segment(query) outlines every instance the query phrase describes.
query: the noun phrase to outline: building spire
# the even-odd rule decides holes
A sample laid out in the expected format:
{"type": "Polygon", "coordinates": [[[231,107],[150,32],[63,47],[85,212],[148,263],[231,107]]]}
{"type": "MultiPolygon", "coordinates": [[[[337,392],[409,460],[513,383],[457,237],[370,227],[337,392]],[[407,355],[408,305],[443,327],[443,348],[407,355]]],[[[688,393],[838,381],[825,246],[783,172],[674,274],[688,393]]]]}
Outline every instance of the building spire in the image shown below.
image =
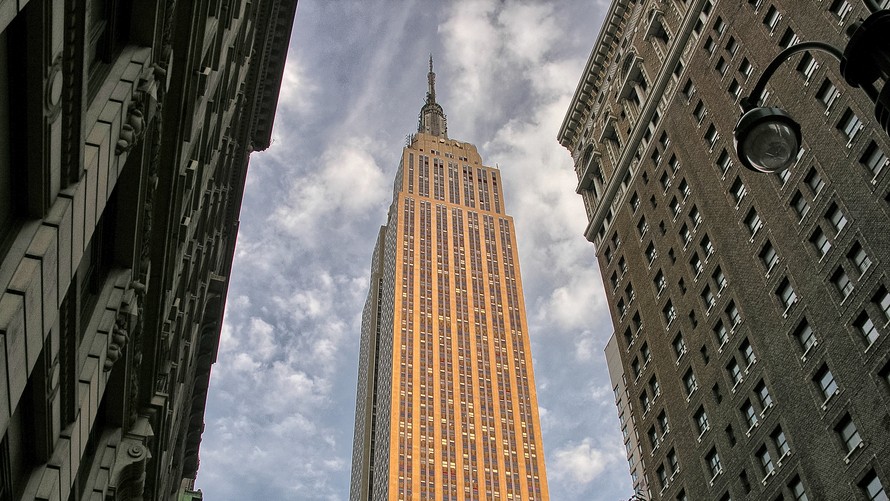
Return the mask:
{"type": "Polygon", "coordinates": [[[432,54],[430,54],[429,59],[428,87],[427,100],[428,104],[436,102],[435,87],[435,74],[433,70],[433,61],[432,54]]]}
{"type": "Polygon", "coordinates": [[[428,90],[425,103],[421,110],[419,119],[418,132],[439,136],[443,138],[447,138],[447,121],[441,106],[436,102],[435,81],[435,74],[433,70],[433,61],[432,54],[430,54],[429,61],[428,84],[428,90]]]}

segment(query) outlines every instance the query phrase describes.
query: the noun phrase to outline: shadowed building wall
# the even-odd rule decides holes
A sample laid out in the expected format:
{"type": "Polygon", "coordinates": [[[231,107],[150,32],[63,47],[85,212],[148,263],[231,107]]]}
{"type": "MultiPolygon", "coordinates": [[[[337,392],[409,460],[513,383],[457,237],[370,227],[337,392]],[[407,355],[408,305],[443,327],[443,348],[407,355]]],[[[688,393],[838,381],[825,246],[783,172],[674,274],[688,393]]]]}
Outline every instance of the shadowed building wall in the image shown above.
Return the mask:
{"type": "Polygon", "coordinates": [[[268,147],[296,1],[154,1],[0,0],[0,364],[0,500],[178,499],[180,490],[189,490],[196,474],[210,370],[216,356],[249,153],[268,147]]]}

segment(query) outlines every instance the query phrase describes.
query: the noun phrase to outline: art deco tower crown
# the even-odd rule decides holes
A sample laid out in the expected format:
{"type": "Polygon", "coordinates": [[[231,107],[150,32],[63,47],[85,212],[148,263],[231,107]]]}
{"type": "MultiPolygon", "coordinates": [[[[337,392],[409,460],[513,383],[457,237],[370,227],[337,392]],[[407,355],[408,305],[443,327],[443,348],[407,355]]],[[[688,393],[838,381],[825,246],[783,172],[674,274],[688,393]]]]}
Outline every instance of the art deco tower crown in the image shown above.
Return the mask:
{"type": "Polygon", "coordinates": [[[431,54],[429,61],[428,86],[428,90],[425,103],[421,110],[419,118],[418,132],[426,133],[444,138],[447,138],[447,120],[442,108],[436,101],[435,82],[435,74],[433,71],[433,62],[431,54]]]}

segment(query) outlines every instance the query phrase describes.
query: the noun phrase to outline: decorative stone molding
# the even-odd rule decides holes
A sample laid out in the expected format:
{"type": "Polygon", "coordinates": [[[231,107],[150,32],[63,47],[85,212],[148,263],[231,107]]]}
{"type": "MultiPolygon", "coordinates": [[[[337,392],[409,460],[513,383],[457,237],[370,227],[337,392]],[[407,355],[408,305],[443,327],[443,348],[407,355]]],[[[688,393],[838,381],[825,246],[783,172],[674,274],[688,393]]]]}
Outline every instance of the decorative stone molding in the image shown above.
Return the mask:
{"type": "Polygon", "coordinates": [[[60,115],[62,107],[62,97],[64,81],[62,69],[62,55],[60,52],[55,58],[52,64],[47,71],[44,100],[44,113],[49,123],[55,122],[60,115]]]}

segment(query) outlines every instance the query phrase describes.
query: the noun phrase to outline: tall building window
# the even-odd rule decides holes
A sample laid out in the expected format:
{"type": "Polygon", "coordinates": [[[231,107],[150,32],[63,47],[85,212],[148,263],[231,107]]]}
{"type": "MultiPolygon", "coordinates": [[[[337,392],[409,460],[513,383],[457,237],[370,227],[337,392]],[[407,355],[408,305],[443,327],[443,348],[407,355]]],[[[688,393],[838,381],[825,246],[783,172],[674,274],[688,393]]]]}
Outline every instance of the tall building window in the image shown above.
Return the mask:
{"type": "Polygon", "coordinates": [[[779,44],[783,49],[793,45],[798,42],[799,38],[793,30],[789,27],[787,27],[780,40],[779,44]]]}
{"type": "Polygon", "coordinates": [[[839,207],[833,202],[824,216],[829,221],[836,232],[839,233],[844,229],[848,222],[846,217],[839,207]]]}
{"type": "Polygon", "coordinates": [[[689,102],[695,93],[695,88],[694,84],[691,79],[688,79],[684,85],[681,91],[682,95],[685,97],[687,102],[689,102]]]}
{"type": "Polygon", "coordinates": [[[637,224],[637,228],[641,241],[649,228],[649,226],[646,220],[645,216],[642,216],[637,224]]]}
{"type": "Polygon", "coordinates": [[[768,29],[771,33],[775,29],[781,17],[778,11],[774,6],[770,5],[763,19],[763,23],[768,29]]]}
{"type": "Polygon", "coordinates": [[[762,447],[758,450],[757,455],[761,468],[762,472],[765,476],[769,475],[774,472],[774,467],[772,461],[769,451],[766,447],[762,447]]]}
{"type": "Polygon", "coordinates": [[[701,240],[700,246],[703,251],[705,255],[705,259],[707,259],[713,254],[715,250],[713,245],[707,233],[701,240]]]}
{"type": "Polygon", "coordinates": [[[738,81],[734,77],[728,86],[727,91],[734,99],[738,99],[740,97],[742,88],[738,81]]]}
{"type": "Polygon", "coordinates": [[[722,468],[719,456],[716,449],[712,448],[705,457],[711,476],[715,477],[721,473],[722,473],[722,468]]]}
{"type": "Polygon", "coordinates": [[[693,253],[693,255],[690,261],[690,266],[696,278],[700,275],[703,270],[703,264],[697,253],[693,253]]]}
{"type": "Polygon", "coordinates": [[[659,384],[657,378],[653,375],[649,382],[649,388],[653,395],[653,399],[657,398],[661,393],[659,384]]]}
{"type": "Polygon", "coordinates": [[[820,257],[823,257],[827,254],[831,247],[831,243],[825,234],[818,225],[810,237],[810,242],[816,250],[820,257]]]}
{"type": "Polygon", "coordinates": [[[727,331],[722,321],[718,321],[713,330],[714,335],[718,346],[722,347],[727,341],[728,337],[727,331]]]}
{"type": "Polygon", "coordinates": [[[765,413],[768,409],[772,407],[773,401],[765,382],[761,380],[755,388],[755,392],[757,396],[762,409],[761,413],[765,413]]]}
{"type": "Polygon", "coordinates": [[[792,198],[790,203],[792,207],[797,215],[799,221],[802,221],[809,211],[810,207],[806,199],[799,190],[798,190],[792,198]]]}
{"type": "Polygon", "coordinates": [[[728,283],[727,279],[721,268],[718,265],[712,275],[712,278],[717,287],[718,291],[718,295],[725,289],[728,283]]]}
{"type": "Polygon", "coordinates": [[[677,460],[677,455],[674,449],[672,449],[668,452],[667,457],[668,463],[672,474],[676,473],[679,469],[678,458],[677,460]]]}
{"type": "Polygon", "coordinates": [[[816,94],[817,99],[827,108],[831,107],[839,95],[839,91],[830,79],[826,77],[820,87],[816,94]]]}
{"type": "Polygon", "coordinates": [[[715,21],[713,27],[714,31],[716,31],[718,38],[724,34],[726,29],[726,24],[722,17],[718,16],[715,21]]]}
{"type": "MultiPolygon", "coordinates": [[[[645,390],[639,395],[639,400],[643,415],[647,414],[650,408],[650,402],[648,394],[645,390]]],[[[653,449],[655,446],[653,444],[653,449]]]]}
{"type": "Polygon", "coordinates": [[[747,338],[742,341],[739,347],[739,352],[742,356],[744,360],[746,365],[745,369],[746,373],[752,364],[753,365],[757,360],[757,359],[752,346],[747,338]]]}
{"type": "Polygon", "coordinates": [[[652,265],[657,256],[657,252],[653,242],[650,242],[647,246],[645,252],[647,259],[648,265],[652,265]]]}
{"type": "Polygon", "coordinates": [[[727,372],[729,375],[734,387],[739,384],[742,380],[742,374],[741,369],[734,357],[729,363],[726,368],[727,372]]]}
{"type": "Polygon", "coordinates": [[[694,420],[698,431],[700,436],[704,434],[709,428],[709,424],[707,415],[703,407],[699,407],[694,416],[694,420]]]}
{"type": "Polygon", "coordinates": [[[821,192],[825,185],[824,181],[816,168],[812,167],[808,172],[804,180],[811,190],[813,194],[813,198],[817,197],[821,192]]]}
{"type": "Polygon", "coordinates": [[[732,164],[731,156],[730,156],[725,148],[724,148],[718,156],[716,164],[718,170],[721,174],[721,176],[725,176],[729,169],[731,168],[732,164]]]}
{"type": "Polygon", "coordinates": [[[687,352],[687,348],[681,332],[674,339],[672,344],[677,361],[687,352]]]}
{"type": "Polygon", "coordinates": [[[759,421],[758,415],[753,405],[750,401],[746,400],[740,410],[745,421],[749,429],[749,433],[752,428],[758,425],[759,421]]]}
{"type": "Polygon", "coordinates": [[[780,460],[790,453],[790,448],[787,442],[784,432],[780,426],[775,429],[771,435],[772,440],[778,453],[780,457],[780,460]]]}
{"type": "Polygon", "coordinates": [[[650,362],[651,358],[651,352],[648,346],[648,345],[649,344],[644,342],[641,347],[640,352],[643,358],[643,363],[644,367],[650,362]]]}
{"type": "Polygon", "coordinates": [[[739,73],[747,79],[751,74],[753,70],[752,66],[747,58],[743,58],[739,66],[739,73]]]}
{"type": "Polygon", "coordinates": [[[745,196],[747,194],[747,190],[745,186],[740,177],[736,177],[733,183],[730,188],[730,193],[738,208],[742,200],[745,196]]]}
{"type": "Polygon", "coordinates": [[[818,64],[815,58],[812,57],[809,53],[805,52],[797,66],[797,71],[801,73],[807,83],[810,81],[813,75],[818,68],[818,64]]]}
{"type": "Polygon", "coordinates": [[[848,142],[852,142],[862,127],[862,123],[858,116],[850,109],[848,108],[844,113],[840,121],[838,122],[837,127],[844,135],[848,140],[848,142]]]}
{"type": "Polygon", "coordinates": [[[704,50],[710,55],[713,55],[715,48],[716,45],[713,38],[710,36],[708,36],[705,41],[703,45],[704,50]]]}
{"type": "Polygon", "coordinates": [[[681,210],[681,206],[679,202],[676,197],[672,197],[672,201],[668,204],[672,214],[672,219],[675,220],[679,215],[681,210]]]}
{"type": "Polygon", "coordinates": [[[705,286],[701,294],[701,298],[707,312],[710,312],[713,307],[716,303],[716,299],[714,295],[709,286],[705,286]]]}
{"type": "Polygon", "coordinates": [[[677,312],[670,300],[666,305],[663,310],[663,312],[666,324],[670,326],[677,317],[677,312]]]}
{"type": "Polygon", "coordinates": [[[797,300],[797,296],[792,286],[786,277],[784,278],[776,291],[776,293],[784,307],[786,313],[797,300]]]}
{"type": "Polygon", "coordinates": [[[832,276],[831,281],[843,299],[849,297],[853,290],[853,285],[849,277],[843,267],[838,267],[832,276]]]}
{"type": "Polygon", "coordinates": [[[736,40],[733,36],[730,36],[727,42],[725,47],[728,53],[733,56],[737,53],[739,46],[738,42],[736,40]]]}
{"type": "Polygon", "coordinates": [[[710,124],[706,132],[704,137],[705,141],[710,149],[713,149],[719,137],[717,130],[713,124],[710,124]]]}
{"type": "Polygon", "coordinates": [[[629,201],[633,213],[636,213],[640,206],[640,199],[636,192],[631,196],[630,203],[629,201]]]}
{"type": "Polygon", "coordinates": [[[679,192],[683,195],[683,200],[687,199],[691,193],[691,190],[688,183],[687,183],[685,179],[681,179],[680,184],[679,182],[678,188],[679,192]]]}
{"type": "Polygon", "coordinates": [[[863,443],[857,429],[849,414],[845,414],[836,426],[835,430],[838,434],[848,454],[858,448],[863,443]]]}
{"type": "Polygon", "coordinates": [[[664,465],[660,465],[656,471],[659,482],[659,488],[664,489],[667,483],[667,474],[664,465]]]}
{"type": "Polygon", "coordinates": [[[834,378],[827,365],[823,364],[815,376],[814,379],[820,391],[821,395],[824,399],[826,401],[836,394],[839,390],[838,386],[834,378]]]}
{"type": "Polygon", "coordinates": [[[834,0],[829,7],[829,12],[830,12],[839,18],[842,23],[850,13],[852,9],[851,5],[845,0],[834,0]]]}
{"type": "Polygon", "coordinates": [[[877,340],[878,336],[877,329],[866,311],[863,311],[853,324],[856,329],[866,342],[867,345],[869,346],[877,340]]]}
{"type": "Polygon", "coordinates": [[[694,391],[698,388],[696,379],[694,374],[691,368],[686,371],[683,378],[684,387],[686,391],[687,397],[691,396],[694,391]]]}
{"type": "Polygon", "coordinates": [[[882,171],[888,162],[888,158],[881,148],[872,140],[869,144],[860,160],[860,161],[871,173],[875,179],[882,171]]]}
{"type": "Polygon", "coordinates": [[[665,290],[667,282],[662,270],[659,269],[653,281],[656,289],[656,295],[658,296],[665,290]]]}
{"type": "Polygon", "coordinates": [[[789,491],[790,489],[794,501],[809,501],[808,497],[803,484],[799,477],[800,476],[795,476],[792,480],[788,485],[789,491]]]}
{"type": "Polygon", "coordinates": [[[760,260],[767,270],[767,275],[771,271],[778,260],[778,257],[774,247],[770,241],[766,240],[759,254],[760,260]]]}
{"type": "Polygon", "coordinates": [[[740,313],[737,307],[733,301],[731,301],[725,310],[728,317],[733,327],[737,326],[741,321],[740,313]]]}
{"type": "Polygon", "coordinates": [[[814,335],[813,331],[806,318],[803,318],[794,333],[794,337],[802,349],[805,356],[816,343],[816,339],[814,335]]]}
{"type": "Polygon", "coordinates": [[[867,473],[859,483],[860,488],[869,501],[887,501],[888,497],[883,487],[879,478],[873,469],[867,473]]]}
{"type": "Polygon", "coordinates": [[[684,250],[692,240],[692,232],[686,224],[684,223],[681,228],[680,233],[684,246],[684,250]]]}
{"type": "Polygon", "coordinates": [[[855,242],[848,253],[847,256],[853,263],[860,277],[865,273],[872,263],[870,258],[859,242],[855,242]]]}
{"type": "Polygon", "coordinates": [[[721,56],[718,60],[715,67],[716,71],[722,76],[720,77],[725,76],[726,73],[728,68],[728,65],[725,59],[721,56]]]}
{"type": "Polygon", "coordinates": [[[693,228],[698,228],[702,221],[702,217],[700,212],[694,204],[693,207],[690,209],[689,216],[690,219],[693,224],[693,228]]]}
{"type": "Polygon", "coordinates": [[[762,226],[762,221],[759,216],[755,209],[752,207],[747,214],[745,218],[744,223],[750,233],[752,237],[757,233],[762,226]]]}

